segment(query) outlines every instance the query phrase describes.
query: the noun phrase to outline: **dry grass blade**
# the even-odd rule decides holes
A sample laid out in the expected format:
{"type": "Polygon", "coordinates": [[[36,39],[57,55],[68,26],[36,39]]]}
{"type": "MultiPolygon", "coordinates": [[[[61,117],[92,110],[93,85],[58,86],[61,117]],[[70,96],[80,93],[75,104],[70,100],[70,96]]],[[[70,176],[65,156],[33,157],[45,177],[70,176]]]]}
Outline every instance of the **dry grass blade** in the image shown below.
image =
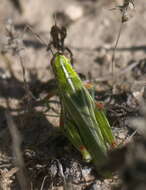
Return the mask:
{"type": "Polygon", "coordinates": [[[8,111],[7,110],[5,114],[6,116],[7,122],[9,129],[12,139],[12,148],[15,160],[15,165],[19,168],[19,172],[17,174],[18,179],[21,189],[24,190],[28,189],[27,178],[26,180],[25,171],[24,161],[23,159],[21,149],[21,137],[19,132],[12,118],[12,117],[8,111]]]}

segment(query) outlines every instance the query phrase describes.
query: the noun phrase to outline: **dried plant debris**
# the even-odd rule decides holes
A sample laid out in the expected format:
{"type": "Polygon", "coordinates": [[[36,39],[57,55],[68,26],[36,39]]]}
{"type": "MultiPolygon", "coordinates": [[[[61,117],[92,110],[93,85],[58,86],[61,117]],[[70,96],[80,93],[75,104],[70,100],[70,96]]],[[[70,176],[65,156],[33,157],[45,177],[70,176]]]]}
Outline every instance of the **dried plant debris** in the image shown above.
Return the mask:
{"type": "Polygon", "coordinates": [[[1,168],[0,173],[0,189],[3,190],[11,190],[11,185],[13,182],[12,177],[14,177],[14,175],[17,171],[18,172],[19,169],[17,168],[12,168],[12,169],[8,171],[7,169],[3,169],[3,171],[1,168]]]}
{"type": "Polygon", "coordinates": [[[143,139],[144,140],[140,140],[140,142],[136,142],[132,144],[129,148],[129,150],[126,156],[126,160],[125,167],[122,174],[124,185],[123,184],[124,188],[122,189],[127,190],[132,190],[130,189],[137,190],[142,190],[146,189],[146,180],[145,182],[146,176],[146,156],[146,141],[143,139]]]}
{"type": "Polygon", "coordinates": [[[128,146],[127,148],[127,152],[125,156],[125,160],[123,164],[123,169],[121,172],[121,176],[123,181],[122,184],[122,190],[132,190],[130,189],[138,190],[142,190],[146,189],[146,180],[145,182],[146,176],[146,135],[145,124],[146,126],[145,111],[145,107],[143,110],[144,112],[141,114],[145,117],[143,118],[144,117],[135,118],[131,120],[131,126],[135,129],[137,130],[137,134],[133,140],[132,141],[128,146]]]}
{"type": "Polygon", "coordinates": [[[4,54],[10,51],[11,51],[13,55],[17,55],[23,48],[23,45],[22,40],[19,35],[21,35],[17,33],[14,27],[13,21],[10,19],[8,19],[5,26],[6,34],[6,36],[1,36],[1,42],[0,46],[1,44],[0,49],[2,54],[4,54]]]}
{"type": "Polygon", "coordinates": [[[121,19],[122,23],[127,22],[128,21],[130,17],[129,14],[129,10],[131,10],[135,9],[135,7],[134,0],[124,0],[122,5],[119,5],[114,8],[110,9],[113,10],[119,10],[121,13],[121,19]]]}
{"type": "Polygon", "coordinates": [[[146,75],[146,59],[145,58],[140,60],[139,59],[139,64],[135,67],[132,69],[132,73],[133,77],[137,80],[141,79],[141,77],[145,77],[146,75]]]}

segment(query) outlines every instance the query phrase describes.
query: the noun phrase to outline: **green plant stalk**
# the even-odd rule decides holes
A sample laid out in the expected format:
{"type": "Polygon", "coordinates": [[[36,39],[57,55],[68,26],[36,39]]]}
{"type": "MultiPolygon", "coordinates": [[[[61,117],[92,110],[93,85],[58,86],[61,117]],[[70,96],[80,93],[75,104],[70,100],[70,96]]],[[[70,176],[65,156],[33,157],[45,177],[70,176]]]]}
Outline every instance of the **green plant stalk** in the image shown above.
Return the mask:
{"type": "MultiPolygon", "coordinates": [[[[67,114],[70,121],[74,121],[71,123],[66,123],[66,128],[68,134],[71,129],[72,134],[78,133],[82,142],[85,146],[91,156],[94,163],[97,169],[99,169],[107,162],[108,158],[108,151],[106,142],[110,142],[110,139],[114,139],[111,130],[105,125],[104,117],[102,117],[96,109],[96,105],[94,100],[91,96],[88,91],[84,86],[81,80],[78,75],[74,70],[71,65],[69,60],[64,56],[57,53],[54,57],[51,63],[55,77],[57,81],[59,91],[59,95],[63,109],[67,114]],[[73,132],[72,125],[75,124],[76,132],[73,132]],[[98,114],[104,120],[102,121],[98,118],[98,114]],[[110,137],[108,137],[108,132],[109,134],[110,137]]],[[[77,145],[78,138],[75,137],[74,141],[77,145]]]]}

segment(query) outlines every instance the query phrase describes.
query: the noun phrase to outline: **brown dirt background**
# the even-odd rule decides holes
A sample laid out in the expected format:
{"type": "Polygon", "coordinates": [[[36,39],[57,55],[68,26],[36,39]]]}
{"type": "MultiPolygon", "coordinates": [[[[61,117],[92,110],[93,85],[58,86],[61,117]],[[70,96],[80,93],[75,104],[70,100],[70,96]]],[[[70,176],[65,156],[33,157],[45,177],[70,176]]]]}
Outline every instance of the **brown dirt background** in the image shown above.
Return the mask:
{"type": "MultiPolygon", "coordinates": [[[[50,41],[49,33],[52,25],[54,25],[54,12],[57,16],[57,23],[61,25],[66,25],[68,34],[65,43],[72,51],[74,58],[74,66],[77,72],[81,73],[86,76],[86,79],[92,79],[96,86],[98,92],[107,91],[113,87],[112,94],[120,96],[119,100],[124,101],[122,93],[126,94],[128,104],[133,110],[130,112],[135,112],[135,108],[140,104],[141,98],[145,91],[144,88],[146,84],[146,13],[146,4],[145,0],[135,0],[135,9],[128,11],[129,21],[123,24],[122,30],[116,53],[115,61],[114,80],[111,80],[111,65],[113,50],[119,30],[121,22],[121,16],[120,11],[110,9],[122,4],[122,0],[42,0],[20,0],[21,10],[17,9],[10,0],[0,0],[0,50],[2,51],[7,41],[5,27],[8,19],[12,19],[17,32],[20,39],[24,41],[22,53],[26,74],[26,78],[35,97],[40,98],[44,97],[51,88],[47,83],[53,76],[50,70],[49,62],[51,58],[40,43],[36,40],[35,36],[24,30],[26,24],[30,24],[34,31],[42,37],[46,42],[50,41]],[[142,60],[145,61],[143,67],[133,71],[133,73],[125,72],[119,77],[119,73],[129,66],[132,63],[138,63],[142,60]],[[131,100],[128,93],[134,94],[134,99],[131,100]]],[[[32,99],[25,106],[25,92],[21,65],[17,54],[13,55],[8,51],[7,56],[11,63],[9,67],[5,58],[0,55],[0,132],[0,165],[1,173],[9,173],[14,166],[15,155],[12,154],[13,146],[11,147],[13,141],[6,123],[5,112],[8,107],[6,99],[10,101],[10,112],[22,136],[22,145],[27,165],[25,170],[29,170],[30,178],[33,185],[33,189],[40,189],[44,177],[48,175],[48,157],[54,159],[62,156],[62,152],[60,149],[60,144],[55,142],[55,138],[50,140],[54,126],[58,126],[58,119],[48,116],[46,116],[41,112],[47,109],[39,105],[32,114],[28,114],[20,107],[33,108],[30,105],[34,103],[32,99]],[[55,147],[48,148],[54,143],[55,147]],[[56,157],[56,150],[58,151],[56,157]]],[[[114,182],[110,180],[99,181],[94,175],[85,180],[93,182],[78,184],[75,185],[76,189],[93,189],[93,186],[87,186],[96,181],[96,189],[111,189],[113,184],[119,182],[116,176],[114,182]]],[[[6,190],[11,189],[26,189],[26,187],[20,187],[19,183],[22,179],[20,173],[19,177],[12,174],[8,178],[4,177],[7,180],[2,188],[6,190]]],[[[124,123],[117,133],[124,139],[127,132],[124,123]]],[[[60,176],[53,183],[58,185],[61,190],[62,187],[62,180],[60,176]]],[[[74,167],[74,165],[80,163],[77,156],[74,162],[69,164],[68,168],[74,167]]],[[[45,189],[50,188],[51,181],[47,180],[45,189]]],[[[117,120],[113,126],[119,127],[121,119],[118,124],[117,120]]],[[[65,159],[71,159],[67,157],[68,151],[65,150],[65,159]]],[[[112,103],[113,109],[118,110],[118,107],[114,107],[112,103]]],[[[79,168],[75,166],[76,169],[79,174],[79,168]]],[[[54,107],[58,110],[58,104],[54,107]]],[[[0,181],[3,185],[3,178],[0,181]]],[[[53,113],[52,109],[49,114],[53,113]]],[[[62,164],[67,161],[63,160],[62,164]]],[[[78,176],[75,180],[78,181],[78,176]]]]}

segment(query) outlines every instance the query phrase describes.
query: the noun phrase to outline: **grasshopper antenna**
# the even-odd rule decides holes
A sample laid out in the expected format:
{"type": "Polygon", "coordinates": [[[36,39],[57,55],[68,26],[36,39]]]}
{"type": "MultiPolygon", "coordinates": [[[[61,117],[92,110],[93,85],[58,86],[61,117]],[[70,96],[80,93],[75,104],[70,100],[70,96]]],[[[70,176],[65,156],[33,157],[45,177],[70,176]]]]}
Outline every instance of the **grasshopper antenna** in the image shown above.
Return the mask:
{"type": "Polygon", "coordinates": [[[40,43],[45,45],[47,48],[48,44],[44,41],[46,40],[44,40],[35,32],[33,30],[31,26],[27,24],[25,30],[27,30],[28,29],[35,37],[40,43]]]}

